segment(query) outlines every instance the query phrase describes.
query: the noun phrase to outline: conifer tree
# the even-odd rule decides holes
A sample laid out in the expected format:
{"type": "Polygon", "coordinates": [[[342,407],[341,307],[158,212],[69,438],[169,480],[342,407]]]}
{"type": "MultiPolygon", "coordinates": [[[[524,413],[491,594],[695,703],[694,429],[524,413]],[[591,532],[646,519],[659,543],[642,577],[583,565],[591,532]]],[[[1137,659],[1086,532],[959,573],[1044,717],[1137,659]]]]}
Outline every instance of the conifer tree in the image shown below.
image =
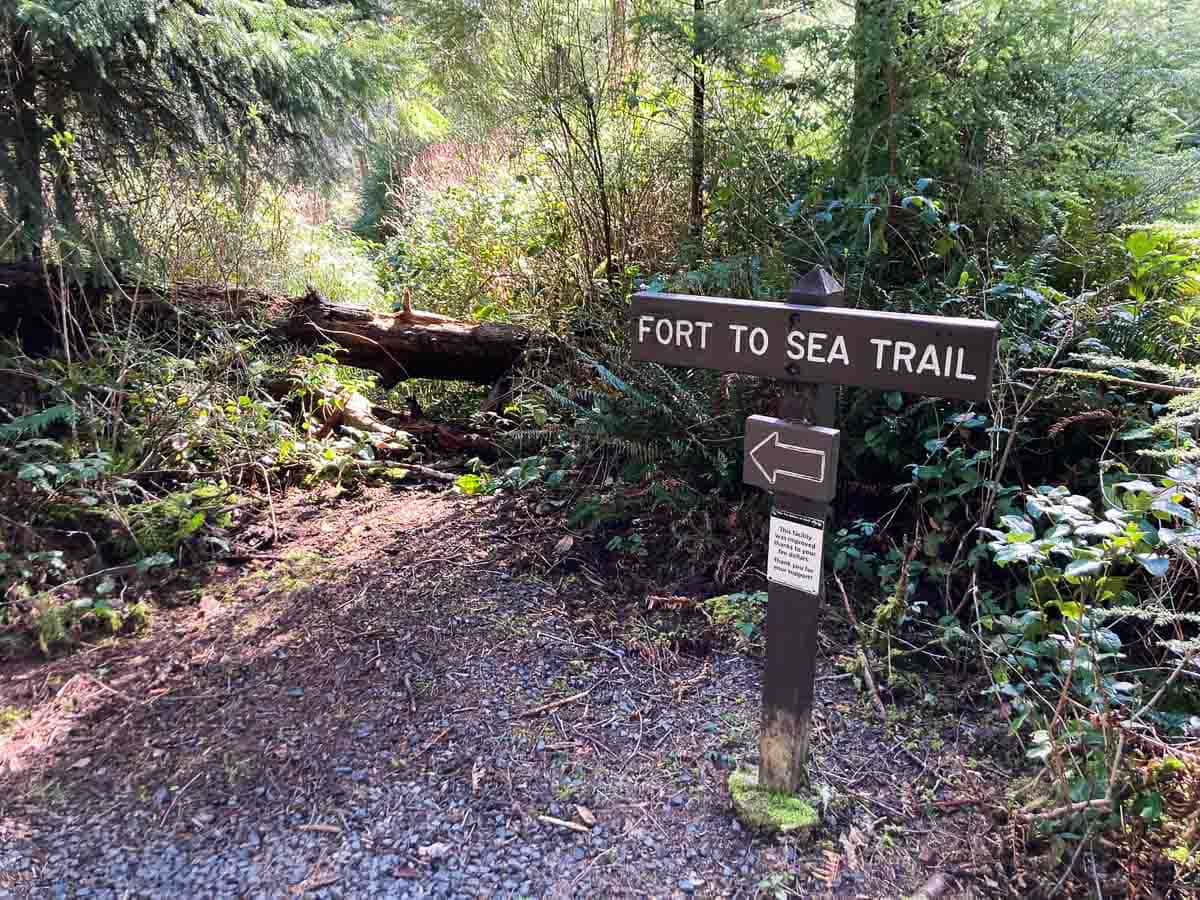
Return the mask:
{"type": "Polygon", "coordinates": [[[0,7],[0,218],[0,253],[18,259],[37,260],[52,228],[77,239],[85,228],[111,224],[112,193],[120,175],[161,159],[181,162],[213,148],[240,154],[239,165],[285,176],[328,161],[342,124],[387,88],[397,66],[385,7],[369,0],[334,2],[310,0],[9,0],[0,7]]]}

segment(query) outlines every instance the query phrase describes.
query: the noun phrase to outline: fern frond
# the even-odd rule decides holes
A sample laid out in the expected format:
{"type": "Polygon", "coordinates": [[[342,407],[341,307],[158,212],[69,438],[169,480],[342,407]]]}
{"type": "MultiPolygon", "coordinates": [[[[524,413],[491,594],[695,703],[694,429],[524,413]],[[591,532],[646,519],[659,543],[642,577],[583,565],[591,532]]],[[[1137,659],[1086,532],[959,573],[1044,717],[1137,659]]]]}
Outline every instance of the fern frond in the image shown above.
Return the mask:
{"type": "Polygon", "coordinates": [[[64,403],[52,406],[38,412],[20,416],[6,424],[0,425],[0,442],[10,442],[23,438],[42,434],[51,427],[58,424],[74,425],[78,418],[78,413],[73,405],[64,403]]]}

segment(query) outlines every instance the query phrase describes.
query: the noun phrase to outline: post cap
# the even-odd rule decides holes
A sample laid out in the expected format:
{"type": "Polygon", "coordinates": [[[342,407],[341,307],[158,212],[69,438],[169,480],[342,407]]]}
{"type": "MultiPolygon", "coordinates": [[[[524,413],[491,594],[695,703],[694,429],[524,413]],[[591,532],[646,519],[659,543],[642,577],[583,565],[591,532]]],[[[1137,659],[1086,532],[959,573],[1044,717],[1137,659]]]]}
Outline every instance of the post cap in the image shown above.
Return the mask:
{"type": "Polygon", "coordinates": [[[787,295],[791,303],[823,305],[828,297],[843,293],[843,286],[834,276],[821,266],[816,266],[806,274],[796,279],[787,295]]]}

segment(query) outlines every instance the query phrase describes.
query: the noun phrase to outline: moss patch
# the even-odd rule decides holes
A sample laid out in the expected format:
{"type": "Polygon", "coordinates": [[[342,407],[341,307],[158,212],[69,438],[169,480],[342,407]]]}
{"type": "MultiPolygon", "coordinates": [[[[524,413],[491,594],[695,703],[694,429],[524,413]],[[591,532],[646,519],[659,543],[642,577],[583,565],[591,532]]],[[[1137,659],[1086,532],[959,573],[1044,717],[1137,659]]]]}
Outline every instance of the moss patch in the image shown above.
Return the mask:
{"type": "Polygon", "coordinates": [[[813,805],[800,797],[771,792],[759,787],[757,767],[735,770],[730,776],[728,782],[735,810],[740,820],[750,828],[769,832],[790,833],[810,831],[820,825],[820,817],[813,805]]]}
{"type": "Polygon", "coordinates": [[[16,707],[0,707],[0,736],[13,729],[20,722],[29,717],[30,714],[29,710],[16,707]]]}

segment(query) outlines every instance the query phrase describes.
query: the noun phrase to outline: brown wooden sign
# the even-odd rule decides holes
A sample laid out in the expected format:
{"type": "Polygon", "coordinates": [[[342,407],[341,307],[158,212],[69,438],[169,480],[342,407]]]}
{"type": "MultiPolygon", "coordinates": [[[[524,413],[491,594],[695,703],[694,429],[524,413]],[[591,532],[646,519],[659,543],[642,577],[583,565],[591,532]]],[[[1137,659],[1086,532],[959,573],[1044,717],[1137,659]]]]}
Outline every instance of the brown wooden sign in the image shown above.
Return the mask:
{"type": "Polygon", "coordinates": [[[644,292],[633,295],[631,330],[634,358],[663,364],[746,373],[788,381],[847,385],[974,401],[988,399],[996,356],[999,324],[990,321],[799,305],[784,303],[644,292]]]}
{"type": "Polygon", "coordinates": [[[745,482],[773,492],[786,493],[826,503],[832,501],[836,493],[839,431],[830,428],[807,426],[781,419],[764,416],[750,416],[746,422],[743,477],[745,482]]]}
{"type": "Polygon", "coordinates": [[[836,388],[840,384],[974,401],[988,399],[997,352],[998,322],[844,309],[843,287],[825,270],[818,268],[799,278],[788,295],[790,303],[742,300],[644,292],[632,297],[631,337],[635,359],[670,365],[746,373],[801,384],[780,396],[780,419],[753,415],[746,422],[744,481],[774,492],[767,557],[768,601],[766,624],[767,658],[763,689],[759,784],[775,792],[795,793],[809,784],[806,769],[811,727],[819,610],[824,598],[822,563],[826,525],[836,486],[839,431],[832,428],[836,420],[836,388]]]}

